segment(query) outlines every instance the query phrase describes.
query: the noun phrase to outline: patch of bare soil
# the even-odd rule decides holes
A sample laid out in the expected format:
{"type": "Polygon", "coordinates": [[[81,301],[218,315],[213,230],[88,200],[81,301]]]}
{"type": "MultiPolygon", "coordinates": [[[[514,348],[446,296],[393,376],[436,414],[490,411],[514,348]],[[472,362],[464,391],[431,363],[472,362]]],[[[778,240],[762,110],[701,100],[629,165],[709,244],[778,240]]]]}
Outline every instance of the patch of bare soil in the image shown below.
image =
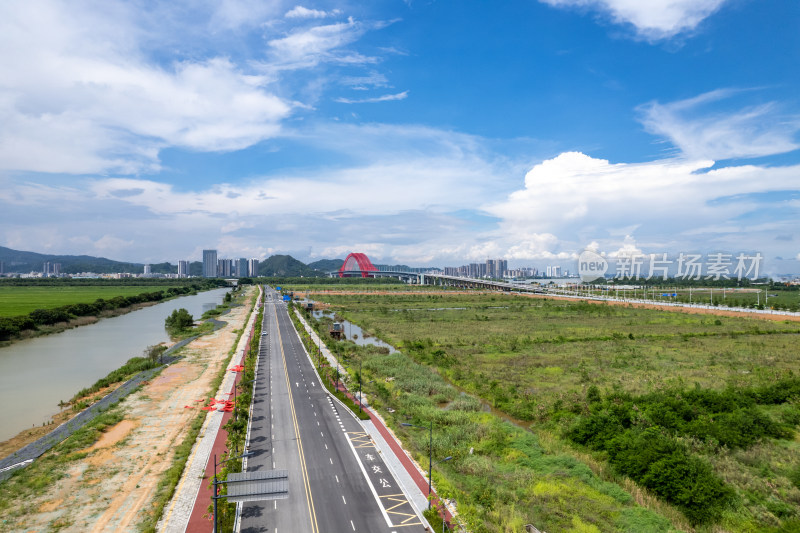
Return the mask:
{"type": "Polygon", "coordinates": [[[222,318],[229,324],[218,331],[195,340],[184,349],[184,359],[164,369],[158,377],[126,399],[122,405],[125,413],[124,420],[107,430],[98,442],[83,452],[89,452],[85,458],[71,463],[64,478],[58,481],[52,489],[31,501],[19,502],[39,511],[26,519],[26,531],[45,531],[62,524],[69,524],[69,529],[77,531],[136,531],[136,525],[150,506],[162,473],[172,464],[172,449],[181,442],[202,403],[197,401],[208,393],[212,380],[224,362],[238,335],[233,330],[242,328],[249,305],[234,308],[222,318]]]}

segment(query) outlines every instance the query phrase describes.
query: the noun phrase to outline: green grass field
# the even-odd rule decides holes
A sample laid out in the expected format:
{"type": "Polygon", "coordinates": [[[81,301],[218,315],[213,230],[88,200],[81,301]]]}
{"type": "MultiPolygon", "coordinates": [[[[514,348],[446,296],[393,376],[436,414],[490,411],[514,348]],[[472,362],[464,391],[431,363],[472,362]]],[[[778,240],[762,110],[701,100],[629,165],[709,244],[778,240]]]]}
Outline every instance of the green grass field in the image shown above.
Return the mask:
{"type": "Polygon", "coordinates": [[[36,309],[49,309],[77,303],[90,303],[99,298],[108,299],[118,296],[131,296],[143,293],[163,290],[168,288],[164,285],[142,286],[91,286],[0,286],[0,317],[6,317],[24,315],[36,309]]]}
{"type": "MultiPolygon", "coordinates": [[[[373,390],[381,403],[420,421],[435,420],[434,440],[441,454],[458,457],[441,468],[440,484],[455,497],[478,531],[516,531],[519,524],[530,522],[549,531],[667,531],[671,529],[706,531],[796,531],[800,523],[800,391],[775,400],[770,394],[799,381],[800,323],[691,314],[503,295],[320,295],[310,297],[331,303],[334,310],[405,352],[395,357],[376,355],[345,342],[341,350],[352,362],[363,357],[366,380],[392,376],[396,381],[373,390]],[[472,395],[531,430],[529,438],[503,426],[489,413],[477,413],[460,391],[472,395]],[[644,466],[632,467],[637,457],[652,457],[644,466]],[[684,419],[669,421],[670,414],[682,408],[684,419]],[[464,412],[453,412],[453,403],[465,402],[464,412]],[[636,471],[656,465],[659,475],[636,471]],[[690,488],[681,480],[704,479],[690,488]],[[478,450],[466,455],[463,448],[478,450]]],[[[427,450],[424,438],[402,431],[420,455],[427,450]]]]}

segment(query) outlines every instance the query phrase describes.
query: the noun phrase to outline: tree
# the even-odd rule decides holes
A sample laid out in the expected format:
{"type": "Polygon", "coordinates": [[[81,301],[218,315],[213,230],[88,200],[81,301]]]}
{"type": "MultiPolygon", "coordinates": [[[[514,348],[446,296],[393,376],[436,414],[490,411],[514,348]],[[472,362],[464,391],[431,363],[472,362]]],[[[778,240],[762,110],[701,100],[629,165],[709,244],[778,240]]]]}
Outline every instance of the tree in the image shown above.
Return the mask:
{"type": "Polygon", "coordinates": [[[167,347],[161,344],[157,345],[151,345],[144,349],[144,354],[154,365],[159,358],[167,349],[167,347]]]}
{"type": "Polygon", "coordinates": [[[177,331],[182,331],[194,325],[194,318],[186,309],[182,308],[181,309],[175,310],[165,320],[165,325],[168,330],[177,331]]]}

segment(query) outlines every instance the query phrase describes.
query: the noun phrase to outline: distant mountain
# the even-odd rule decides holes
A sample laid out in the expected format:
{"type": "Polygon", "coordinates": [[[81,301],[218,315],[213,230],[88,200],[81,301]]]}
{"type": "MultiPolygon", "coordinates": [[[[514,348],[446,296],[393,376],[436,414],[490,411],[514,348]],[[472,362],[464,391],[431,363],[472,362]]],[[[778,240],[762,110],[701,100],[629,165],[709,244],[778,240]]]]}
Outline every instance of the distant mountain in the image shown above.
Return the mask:
{"type": "Polygon", "coordinates": [[[308,267],[321,272],[326,273],[339,270],[345,261],[341,259],[320,259],[322,260],[315,261],[308,264],[308,267]]]}
{"type": "MultiPolygon", "coordinates": [[[[61,263],[61,273],[74,274],[83,272],[106,273],[143,273],[143,264],[116,261],[101,257],[45,254],[15,250],[0,246],[0,260],[3,264],[3,273],[19,273],[42,272],[44,262],[61,263]]],[[[323,269],[315,269],[288,255],[274,255],[259,263],[258,276],[311,277],[320,276],[329,270],[325,270],[327,261],[334,265],[330,270],[336,270],[344,262],[340,260],[323,260],[315,263],[322,263],[323,269]]],[[[151,264],[151,271],[155,274],[177,274],[177,266],[167,262],[151,264]]],[[[194,261],[190,263],[189,275],[202,276],[202,262],[194,261]]]]}
{"type": "MultiPolygon", "coordinates": [[[[3,273],[16,273],[43,272],[44,262],[61,263],[60,273],[73,274],[85,272],[104,273],[126,273],[139,274],[143,273],[144,264],[115,261],[107,258],[84,255],[57,255],[15,250],[0,246],[0,260],[3,264],[3,273]]],[[[164,274],[177,274],[177,264],[164,262],[151,264],[151,273],[164,274]]],[[[190,275],[202,275],[202,262],[196,261],[190,263],[190,275]]]]}
{"type": "Polygon", "coordinates": [[[72,255],[54,255],[23,251],[19,251],[0,246],[0,259],[3,263],[3,273],[12,273],[42,272],[44,262],[61,263],[61,273],[73,273],[86,272],[107,273],[120,272],[143,273],[143,264],[114,261],[106,258],[83,255],[76,256],[72,255]]]}
{"type": "Polygon", "coordinates": [[[311,268],[307,265],[289,255],[274,255],[263,261],[259,262],[258,271],[259,276],[304,277],[313,277],[320,276],[321,273],[311,268]]]}

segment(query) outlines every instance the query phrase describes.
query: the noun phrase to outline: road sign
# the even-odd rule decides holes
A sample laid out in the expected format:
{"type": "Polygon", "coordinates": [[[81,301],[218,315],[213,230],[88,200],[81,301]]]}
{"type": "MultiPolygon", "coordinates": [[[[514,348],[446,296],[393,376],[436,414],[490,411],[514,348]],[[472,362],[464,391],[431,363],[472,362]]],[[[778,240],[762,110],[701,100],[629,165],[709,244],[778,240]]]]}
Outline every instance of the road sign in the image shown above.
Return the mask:
{"type": "Polygon", "coordinates": [[[230,473],[226,482],[227,486],[227,501],[232,502],[245,502],[282,499],[288,498],[288,470],[271,470],[237,473],[230,473]]]}

